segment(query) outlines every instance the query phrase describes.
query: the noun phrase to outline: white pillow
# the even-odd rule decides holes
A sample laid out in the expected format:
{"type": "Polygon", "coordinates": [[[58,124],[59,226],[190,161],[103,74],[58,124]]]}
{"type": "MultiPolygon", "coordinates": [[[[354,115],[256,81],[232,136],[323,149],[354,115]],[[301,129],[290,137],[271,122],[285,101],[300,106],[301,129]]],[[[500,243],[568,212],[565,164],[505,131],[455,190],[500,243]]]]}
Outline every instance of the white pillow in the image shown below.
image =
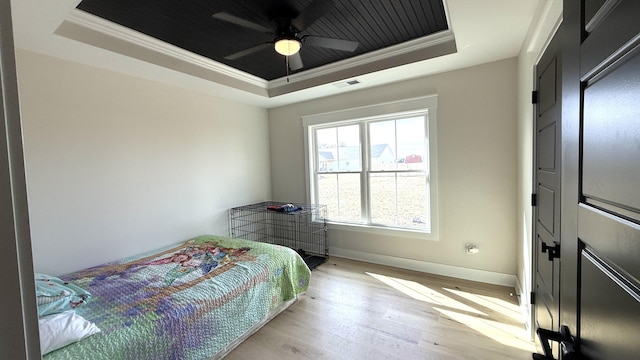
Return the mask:
{"type": "Polygon", "coordinates": [[[76,314],[74,310],[70,310],[56,314],[39,317],[39,328],[41,351],[42,355],[46,354],[50,352],[80,340],[93,334],[100,332],[100,329],[93,323],[76,314]]]}

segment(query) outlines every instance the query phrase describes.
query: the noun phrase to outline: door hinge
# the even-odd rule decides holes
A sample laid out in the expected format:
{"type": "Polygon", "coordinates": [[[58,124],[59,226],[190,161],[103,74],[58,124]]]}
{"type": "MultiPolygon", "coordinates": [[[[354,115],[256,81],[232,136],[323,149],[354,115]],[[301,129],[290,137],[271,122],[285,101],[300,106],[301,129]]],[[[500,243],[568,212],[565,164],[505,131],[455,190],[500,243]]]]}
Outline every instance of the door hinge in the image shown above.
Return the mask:
{"type": "Polygon", "coordinates": [[[537,194],[533,193],[532,195],[531,193],[531,206],[533,207],[537,206],[537,194]]]}
{"type": "Polygon", "coordinates": [[[531,305],[535,305],[535,299],[536,301],[535,292],[531,292],[530,295],[530,303],[531,305]]]}
{"type": "Polygon", "coordinates": [[[532,91],[532,99],[531,97],[532,104],[537,104],[538,102],[538,91],[532,91]]]}

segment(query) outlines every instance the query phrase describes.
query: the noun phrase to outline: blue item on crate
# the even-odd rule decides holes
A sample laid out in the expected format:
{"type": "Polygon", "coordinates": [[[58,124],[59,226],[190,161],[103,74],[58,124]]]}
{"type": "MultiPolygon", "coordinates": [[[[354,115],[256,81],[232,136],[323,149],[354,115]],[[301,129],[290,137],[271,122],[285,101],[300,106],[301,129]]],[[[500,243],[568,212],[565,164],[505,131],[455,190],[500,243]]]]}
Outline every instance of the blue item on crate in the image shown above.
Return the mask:
{"type": "Polygon", "coordinates": [[[300,210],[302,210],[302,208],[294,205],[292,204],[283,204],[285,205],[280,205],[268,206],[267,209],[270,210],[280,212],[292,212],[300,210]]]}

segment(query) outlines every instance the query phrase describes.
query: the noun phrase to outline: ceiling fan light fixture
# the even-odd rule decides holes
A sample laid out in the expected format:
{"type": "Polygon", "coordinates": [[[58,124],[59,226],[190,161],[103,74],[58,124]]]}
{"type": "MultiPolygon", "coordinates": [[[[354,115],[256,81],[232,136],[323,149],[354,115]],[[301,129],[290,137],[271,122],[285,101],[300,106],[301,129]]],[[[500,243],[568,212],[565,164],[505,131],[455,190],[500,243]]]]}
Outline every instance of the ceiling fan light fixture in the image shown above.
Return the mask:
{"type": "Polygon", "coordinates": [[[284,56],[290,56],[296,54],[300,49],[302,45],[301,41],[294,37],[281,37],[276,40],[274,44],[275,51],[284,56]]]}

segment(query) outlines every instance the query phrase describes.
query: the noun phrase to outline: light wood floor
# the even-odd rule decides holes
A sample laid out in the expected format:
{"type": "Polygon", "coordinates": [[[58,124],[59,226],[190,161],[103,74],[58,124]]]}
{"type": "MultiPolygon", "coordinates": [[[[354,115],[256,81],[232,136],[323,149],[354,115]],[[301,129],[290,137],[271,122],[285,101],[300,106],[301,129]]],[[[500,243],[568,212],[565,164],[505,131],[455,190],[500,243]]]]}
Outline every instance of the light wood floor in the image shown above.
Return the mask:
{"type": "Polygon", "coordinates": [[[349,359],[466,359],[508,360],[529,359],[534,348],[525,332],[516,298],[510,288],[455,279],[338,258],[332,258],[313,271],[309,290],[300,300],[261,329],[229,354],[224,360],[349,359]]]}

